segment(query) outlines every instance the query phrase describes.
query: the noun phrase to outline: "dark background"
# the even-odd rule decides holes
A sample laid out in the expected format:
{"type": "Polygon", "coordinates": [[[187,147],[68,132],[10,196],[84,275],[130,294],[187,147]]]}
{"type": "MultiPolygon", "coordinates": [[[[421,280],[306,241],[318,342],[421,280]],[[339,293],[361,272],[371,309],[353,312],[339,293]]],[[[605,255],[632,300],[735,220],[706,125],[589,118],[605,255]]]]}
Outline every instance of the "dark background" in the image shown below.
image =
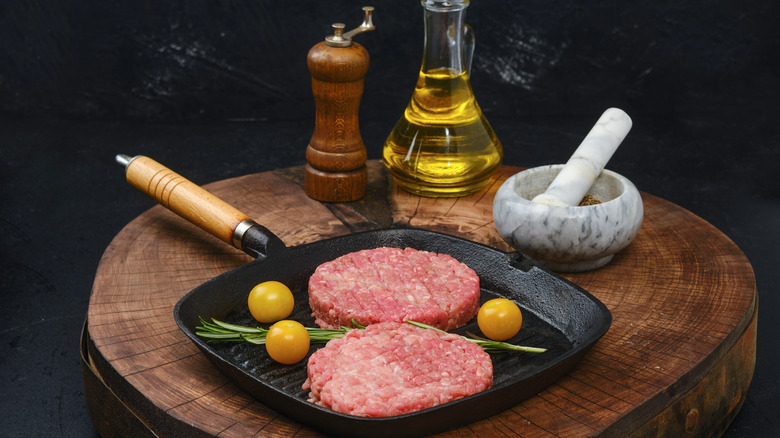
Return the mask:
{"type": "MultiPolygon", "coordinates": [[[[95,270],[114,234],[153,204],[127,186],[121,169],[113,160],[116,153],[149,155],[200,184],[246,174],[305,163],[304,151],[312,132],[314,109],[305,57],[310,47],[327,35],[333,22],[346,22],[348,30],[360,24],[362,3],[354,1],[29,1],[13,0],[0,3],[0,254],[2,304],[0,308],[0,436],[95,436],[85,409],[78,346],[95,270]]],[[[760,299],[757,366],[743,409],[725,435],[729,437],[776,436],[780,431],[780,399],[778,289],[780,195],[776,178],[780,167],[780,66],[779,2],[765,1],[693,1],[685,2],[536,0],[514,1],[475,0],[466,16],[478,36],[471,81],[478,101],[505,147],[505,164],[528,167],[565,161],[604,109],[616,105],[631,114],[635,126],[607,167],[628,177],[642,190],[683,206],[718,227],[743,250],[754,266],[760,299]]],[[[362,133],[370,158],[380,158],[381,145],[408,102],[420,65],[423,44],[422,9],[416,0],[375,0],[377,30],[356,38],[372,55],[360,113],[362,133]]]]}

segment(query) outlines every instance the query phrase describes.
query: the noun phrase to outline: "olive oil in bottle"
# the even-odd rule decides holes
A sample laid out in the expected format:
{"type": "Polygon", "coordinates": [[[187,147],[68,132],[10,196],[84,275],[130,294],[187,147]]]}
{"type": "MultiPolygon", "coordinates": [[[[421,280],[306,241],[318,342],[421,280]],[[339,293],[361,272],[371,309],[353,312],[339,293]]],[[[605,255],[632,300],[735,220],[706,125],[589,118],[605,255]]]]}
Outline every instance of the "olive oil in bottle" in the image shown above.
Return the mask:
{"type": "Polygon", "coordinates": [[[422,67],[411,99],[398,123],[388,137],[383,148],[383,163],[397,184],[409,192],[422,196],[439,197],[463,196],[478,191],[487,185],[493,172],[500,166],[503,156],[502,146],[476,102],[470,83],[469,73],[474,44],[473,31],[464,23],[465,11],[469,4],[469,0],[421,0],[425,16],[425,43],[422,67]]]}
{"type": "Polygon", "coordinates": [[[421,72],[411,100],[402,117],[386,141],[383,150],[383,160],[387,169],[399,186],[414,194],[438,197],[467,195],[479,190],[487,185],[493,172],[500,166],[503,154],[502,146],[481,111],[473,95],[466,71],[459,72],[448,69],[437,69],[426,72],[421,72]]]}

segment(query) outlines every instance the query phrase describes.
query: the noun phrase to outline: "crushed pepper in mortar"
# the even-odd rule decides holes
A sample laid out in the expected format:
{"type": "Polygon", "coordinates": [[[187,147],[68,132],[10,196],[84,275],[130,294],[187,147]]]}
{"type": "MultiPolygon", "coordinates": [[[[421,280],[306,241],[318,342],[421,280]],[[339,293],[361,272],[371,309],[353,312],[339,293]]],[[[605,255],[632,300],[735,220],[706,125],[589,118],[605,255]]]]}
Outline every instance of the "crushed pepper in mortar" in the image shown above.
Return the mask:
{"type": "Polygon", "coordinates": [[[594,205],[602,203],[602,201],[596,198],[589,194],[586,194],[581,201],[578,206],[583,206],[594,205]]]}

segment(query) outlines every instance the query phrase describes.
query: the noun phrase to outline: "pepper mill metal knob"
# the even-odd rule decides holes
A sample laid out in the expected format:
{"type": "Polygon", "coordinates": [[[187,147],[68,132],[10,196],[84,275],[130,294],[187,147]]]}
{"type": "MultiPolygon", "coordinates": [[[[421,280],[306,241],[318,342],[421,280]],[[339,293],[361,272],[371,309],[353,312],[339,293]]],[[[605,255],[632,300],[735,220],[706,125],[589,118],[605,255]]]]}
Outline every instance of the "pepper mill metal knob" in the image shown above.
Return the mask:
{"type": "Polygon", "coordinates": [[[339,23],[333,24],[334,34],[314,46],[308,53],[307,64],[311,75],[316,114],[314,131],[306,151],[306,160],[304,184],[306,194],[313,199],[326,202],[346,202],[360,199],[365,195],[367,186],[366,151],[359,128],[358,113],[364,85],[364,79],[369,63],[369,55],[365,48],[351,39],[354,35],[375,29],[372,19],[373,7],[363,7],[365,15],[362,25],[344,34],[344,24],[339,23]]]}

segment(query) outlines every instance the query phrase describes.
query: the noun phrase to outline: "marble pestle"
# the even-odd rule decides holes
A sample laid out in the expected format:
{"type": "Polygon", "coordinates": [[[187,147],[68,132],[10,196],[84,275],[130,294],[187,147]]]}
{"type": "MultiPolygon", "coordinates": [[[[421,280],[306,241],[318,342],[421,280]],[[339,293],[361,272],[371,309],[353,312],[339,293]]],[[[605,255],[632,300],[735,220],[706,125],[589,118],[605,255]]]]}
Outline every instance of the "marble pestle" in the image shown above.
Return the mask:
{"type": "Polygon", "coordinates": [[[632,127],[632,122],[628,114],[617,108],[609,108],[601,116],[545,192],[535,197],[532,202],[553,206],[577,206],[598,177],[611,157],[632,127]]]}

